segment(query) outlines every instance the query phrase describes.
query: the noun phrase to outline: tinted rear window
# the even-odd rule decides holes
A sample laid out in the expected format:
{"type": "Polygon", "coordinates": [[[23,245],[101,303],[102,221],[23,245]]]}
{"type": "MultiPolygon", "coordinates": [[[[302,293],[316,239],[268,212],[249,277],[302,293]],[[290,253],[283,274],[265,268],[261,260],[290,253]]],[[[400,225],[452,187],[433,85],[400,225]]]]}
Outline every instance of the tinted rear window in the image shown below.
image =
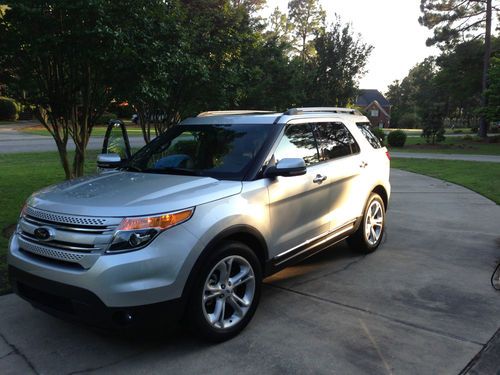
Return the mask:
{"type": "Polygon", "coordinates": [[[357,125],[361,132],[372,147],[376,149],[381,148],[382,148],[382,145],[379,139],[375,136],[371,130],[370,125],[369,123],[357,123],[357,125]]]}

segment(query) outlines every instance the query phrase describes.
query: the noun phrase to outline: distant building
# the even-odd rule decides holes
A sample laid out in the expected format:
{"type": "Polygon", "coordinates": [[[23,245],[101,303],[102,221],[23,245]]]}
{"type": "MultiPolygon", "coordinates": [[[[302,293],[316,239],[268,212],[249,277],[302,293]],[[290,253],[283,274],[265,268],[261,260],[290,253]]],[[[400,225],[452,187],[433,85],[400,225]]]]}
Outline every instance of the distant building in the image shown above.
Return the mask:
{"type": "Polygon", "coordinates": [[[391,110],[391,103],[385,98],[381,92],[375,89],[361,89],[356,100],[356,105],[360,107],[363,110],[373,126],[383,128],[387,128],[390,126],[391,110]]]}

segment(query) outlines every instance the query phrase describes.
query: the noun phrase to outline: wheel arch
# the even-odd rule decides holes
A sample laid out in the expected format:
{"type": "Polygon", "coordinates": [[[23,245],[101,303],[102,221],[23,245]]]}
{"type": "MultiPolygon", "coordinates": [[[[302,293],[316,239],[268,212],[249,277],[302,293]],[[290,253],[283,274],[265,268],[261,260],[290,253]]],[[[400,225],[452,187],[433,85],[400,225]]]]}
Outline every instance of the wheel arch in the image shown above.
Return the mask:
{"type": "Polygon", "coordinates": [[[237,241],[245,244],[251,248],[259,260],[262,268],[262,272],[264,272],[266,263],[268,259],[268,250],[266,242],[263,236],[258,230],[251,226],[241,224],[243,225],[235,225],[225,229],[210,240],[201,253],[192,268],[184,287],[182,295],[184,302],[188,299],[197,276],[202,266],[214,248],[223,241],[237,241]]]}
{"type": "Polygon", "coordinates": [[[388,194],[385,188],[381,185],[376,185],[372,190],[372,192],[376,193],[382,198],[384,205],[385,210],[387,211],[389,202],[388,195],[388,194]]]}

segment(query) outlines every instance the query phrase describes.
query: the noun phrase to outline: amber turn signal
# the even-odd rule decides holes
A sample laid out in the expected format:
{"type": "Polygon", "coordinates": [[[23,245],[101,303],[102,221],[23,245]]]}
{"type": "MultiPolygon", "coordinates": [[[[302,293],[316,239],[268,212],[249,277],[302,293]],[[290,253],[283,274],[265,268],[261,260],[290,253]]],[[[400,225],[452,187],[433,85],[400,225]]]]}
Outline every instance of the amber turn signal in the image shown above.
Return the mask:
{"type": "Polygon", "coordinates": [[[123,219],[120,225],[117,230],[125,231],[147,229],[156,228],[154,229],[164,230],[181,223],[187,220],[192,216],[194,209],[191,209],[149,217],[135,217],[127,218],[123,219]]]}

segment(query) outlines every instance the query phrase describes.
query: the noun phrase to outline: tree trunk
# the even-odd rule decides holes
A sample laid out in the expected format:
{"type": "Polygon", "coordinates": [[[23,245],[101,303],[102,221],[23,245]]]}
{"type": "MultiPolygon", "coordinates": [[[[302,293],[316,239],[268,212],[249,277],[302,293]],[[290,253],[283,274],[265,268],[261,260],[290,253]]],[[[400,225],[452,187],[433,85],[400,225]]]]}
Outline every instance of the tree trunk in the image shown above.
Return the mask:
{"type": "MultiPolygon", "coordinates": [[[[491,50],[491,42],[492,8],[492,0],[487,0],[486,5],[486,20],[485,43],[485,50],[483,63],[482,86],[481,106],[484,110],[487,105],[488,72],[490,64],[491,50]]],[[[478,135],[482,138],[487,138],[488,125],[484,112],[480,118],[479,131],[478,135]]]]}
{"type": "Polygon", "coordinates": [[[57,119],[54,119],[50,112],[47,108],[43,108],[42,106],[38,106],[35,112],[35,116],[51,135],[55,141],[59,156],[60,160],[62,166],[67,180],[72,178],[73,176],[70,165],[67,152],[67,145],[68,137],[67,130],[64,126],[59,123],[57,119]]]}
{"type": "MultiPolygon", "coordinates": [[[[85,155],[85,151],[82,152],[82,148],[80,147],[76,147],[75,154],[73,161],[73,171],[74,177],[78,177],[83,176],[84,172],[85,155]]],[[[84,147],[83,150],[85,149],[84,147]]]]}
{"type": "Polygon", "coordinates": [[[67,152],[67,146],[66,144],[55,139],[57,148],[58,148],[58,152],[61,163],[62,166],[65,173],[65,179],[68,180],[74,177],[74,176],[71,170],[67,152]]]}

